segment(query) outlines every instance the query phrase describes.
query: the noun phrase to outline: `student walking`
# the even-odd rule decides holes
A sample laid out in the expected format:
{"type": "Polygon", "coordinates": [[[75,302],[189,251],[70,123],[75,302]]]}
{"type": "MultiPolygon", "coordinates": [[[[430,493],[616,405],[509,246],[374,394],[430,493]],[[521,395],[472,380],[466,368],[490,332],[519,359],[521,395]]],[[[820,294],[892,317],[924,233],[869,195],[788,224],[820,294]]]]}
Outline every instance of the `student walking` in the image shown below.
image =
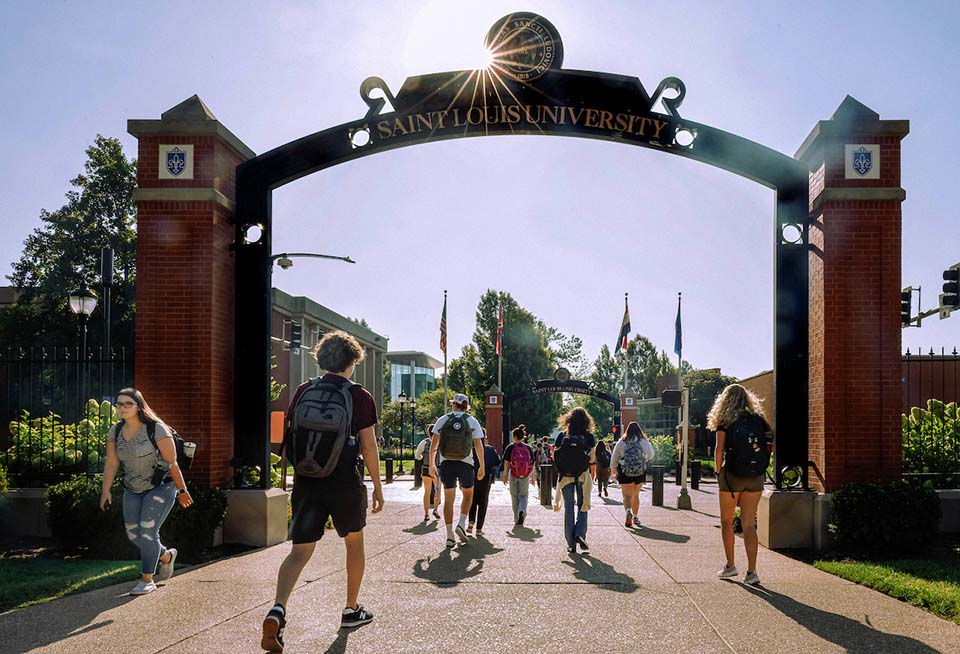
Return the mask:
{"type": "Polygon", "coordinates": [[[366,525],[367,491],[357,467],[357,455],[361,453],[373,484],[372,512],[379,513],[384,504],[380,478],[375,428],[377,421],[376,406],[370,393],[360,385],[350,381],[356,365],[364,359],[364,351],[355,338],[343,331],[334,331],[324,335],[316,346],[315,355],[319,367],[328,372],[320,378],[308,380],[298,388],[288,409],[285,445],[296,468],[292,492],[291,550],[279,567],[275,603],[263,621],[261,647],[269,652],[282,652],[287,602],[297,580],[315,550],[316,542],[322,538],[328,517],[346,546],[346,598],[341,617],[341,628],[351,628],[372,622],[374,615],[357,602],[365,564],[363,529],[366,525]]]}
{"type": "MultiPolygon", "coordinates": [[[[475,536],[483,536],[483,528],[489,500],[490,489],[500,464],[500,458],[495,448],[488,444],[485,435],[482,441],[483,447],[485,475],[476,481],[473,498],[470,510],[467,532],[472,533],[476,525],[475,536]]],[[[479,460],[475,464],[475,468],[479,468],[479,460]]]]}
{"type": "Polygon", "coordinates": [[[595,450],[596,470],[596,477],[598,493],[598,497],[608,497],[608,488],[611,471],[611,453],[605,440],[598,440],[595,450]]]}
{"type": "Polygon", "coordinates": [[[580,407],[576,407],[559,418],[558,423],[562,433],[557,437],[554,452],[554,460],[559,478],[556,491],[561,495],[564,506],[564,530],[568,553],[575,554],[578,545],[583,552],[589,552],[589,547],[586,541],[591,482],[595,472],[595,438],[593,434],[594,421],[587,411],[580,407]]]}
{"type": "Polygon", "coordinates": [[[178,464],[175,444],[168,428],[151,409],[140,392],[133,388],[124,388],[117,395],[115,407],[122,420],[108,432],[100,505],[101,510],[106,511],[112,501],[111,488],[118,470],[122,465],[124,473],[123,516],[127,536],[140,551],[141,565],[141,578],[130,592],[133,595],[143,595],[157,590],[153,575],[164,581],[172,576],[177,553],[175,548],[167,548],[161,543],[159,531],[177,501],[185,509],[193,504],[178,464]]]}
{"type": "Polygon", "coordinates": [[[468,414],[469,399],[465,394],[457,393],[451,400],[453,411],[439,418],[434,426],[430,458],[431,476],[439,478],[443,486],[444,499],[443,512],[446,529],[446,547],[451,548],[455,546],[454,533],[463,545],[468,542],[466,528],[469,511],[473,498],[475,481],[484,477],[486,472],[482,445],[483,431],[477,420],[468,414]],[[463,494],[456,531],[453,524],[453,505],[458,484],[463,494]],[[479,461],[479,467],[475,470],[473,461],[479,461]],[[437,470],[436,460],[439,460],[439,474],[437,470]]]}
{"type": "Polygon", "coordinates": [[[636,422],[630,422],[624,434],[615,446],[611,459],[611,469],[616,470],[617,478],[622,490],[624,508],[626,513],[625,524],[627,528],[640,526],[639,512],[640,500],[640,492],[645,481],[649,462],[654,459],[655,453],[647,435],[636,422]]]}
{"type": "Polygon", "coordinates": [[[736,506],[740,507],[744,542],[747,558],[747,569],[744,584],[755,585],[760,583],[756,570],[758,543],[756,527],[756,514],[763,488],[764,478],[772,450],[772,430],[763,415],[759,398],[740,384],[731,384],[724,389],[716,399],[707,417],[707,428],[716,431],[715,465],[718,472],[721,532],[726,562],[724,568],[717,573],[720,578],[732,578],[738,575],[734,557],[734,539],[733,519],[736,506]]]}
{"type": "Polygon", "coordinates": [[[436,481],[430,474],[429,458],[431,449],[431,435],[434,425],[429,423],[426,430],[427,436],[419,443],[415,452],[415,458],[420,461],[422,482],[423,484],[423,501],[424,513],[423,522],[428,522],[431,508],[434,517],[438,519],[441,517],[437,509],[439,496],[436,481]]]}
{"type": "Polygon", "coordinates": [[[523,526],[527,512],[529,489],[534,468],[535,453],[531,447],[524,442],[526,438],[525,425],[521,424],[512,431],[513,442],[505,449],[503,459],[504,463],[502,477],[503,484],[509,484],[512,505],[515,522],[515,526],[523,526]]]}

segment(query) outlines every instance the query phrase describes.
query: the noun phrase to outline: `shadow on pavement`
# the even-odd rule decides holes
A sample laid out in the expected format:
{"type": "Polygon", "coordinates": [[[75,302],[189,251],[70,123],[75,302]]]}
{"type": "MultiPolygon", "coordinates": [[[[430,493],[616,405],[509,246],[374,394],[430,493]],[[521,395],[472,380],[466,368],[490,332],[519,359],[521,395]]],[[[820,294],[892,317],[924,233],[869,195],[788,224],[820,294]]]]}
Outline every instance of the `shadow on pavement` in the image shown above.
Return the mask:
{"type": "Polygon", "coordinates": [[[848,654],[870,654],[878,652],[895,652],[899,654],[939,654],[940,651],[912,638],[879,631],[869,626],[869,615],[865,616],[866,624],[835,613],[824,611],[797,601],[790,597],[762,587],[752,587],[739,584],[742,589],[766,601],[779,611],[792,619],[812,633],[823,639],[834,643],[848,654]]]}
{"type": "Polygon", "coordinates": [[[629,530],[633,535],[654,540],[665,541],[677,543],[685,543],[690,540],[690,536],[682,534],[677,534],[659,530],[646,526],[634,527],[629,530]]]}
{"type": "Polygon", "coordinates": [[[414,565],[413,572],[415,577],[426,580],[438,586],[445,587],[454,586],[465,580],[478,575],[482,573],[485,558],[503,551],[503,548],[496,548],[487,539],[481,538],[470,539],[469,544],[459,545],[455,548],[446,548],[437,556],[417,560],[414,565]]]}
{"type": "Polygon", "coordinates": [[[605,505],[612,505],[621,506],[623,505],[622,501],[605,497],[601,499],[605,505]]]}
{"type": "Polygon", "coordinates": [[[533,542],[543,537],[542,531],[539,529],[534,529],[524,526],[514,526],[510,531],[506,532],[508,537],[517,539],[523,542],[533,542]]]}
{"type": "Polygon", "coordinates": [[[562,563],[573,568],[574,577],[589,584],[598,586],[604,589],[622,593],[632,593],[640,588],[633,578],[626,574],[617,571],[610,565],[592,556],[587,556],[575,553],[570,555],[570,560],[562,563]]]}
{"type": "Polygon", "coordinates": [[[102,613],[137,599],[120,585],[107,590],[93,591],[47,603],[41,606],[34,606],[12,611],[0,616],[0,651],[23,652],[59,642],[69,637],[86,633],[111,625],[114,621],[110,619],[92,623],[102,613]],[[50,619],[52,613],[56,613],[56,619],[50,619]]]}
{"type": "Polygon", "coordinates": [[[340,628],[334,641],[329,645],[325,651],[325,654],[344,654],[347,650],[347,643],[349,636],[353,630],[351,630],[340,628]]]}
{"type": "Polygon", "coordinates": [[[438,531],[440,522],[437,519],[428,523],[421,522],[414,526],[401,531],[415,535],[422,535],[438,531]]]}

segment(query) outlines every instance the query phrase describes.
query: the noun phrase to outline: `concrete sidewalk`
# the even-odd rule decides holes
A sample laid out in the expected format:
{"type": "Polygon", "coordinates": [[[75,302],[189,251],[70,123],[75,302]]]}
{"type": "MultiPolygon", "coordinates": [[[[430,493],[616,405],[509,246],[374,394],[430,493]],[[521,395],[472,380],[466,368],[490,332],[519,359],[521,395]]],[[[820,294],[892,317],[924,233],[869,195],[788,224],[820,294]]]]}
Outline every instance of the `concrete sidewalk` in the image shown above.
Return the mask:
{"type": "MultiPolygon", "coordinates": [[[[444,533],[435,520],[423,525],[419,491],[407,480],[386,486],[387,508],[369,519],[366,534],[367,568],[360,601],[376,614],[375,622],[353,631],[338,631],[345,584],[343,547],[338,538],[323,538],[290,601],[285,652],[572,652],[579,651],[729,653],[784,651],[824,654],[847,652],[878,654],[960,653],[960,626],[761,547],[758,568],[763,587],[752,588],[714,576],[723,561],[718,527],[716,486],[705,484],[691,493],[695,511],[675,511],[677,486],[666,485],[666,507],[650,507],[649,486],[642,496],[642,529],[624,529],[619,489],[613,486],[608,500],[596,500],[589,514],[590,556],[567,556],[562,535],[562,515],[532,502],[525,528],[515,529],[505,486],[496,484],[483,537],[449,551],[444,548],[444,533]]],[[[129,597],[129,583],[70,597],[0,616],[0,653],[226,653],[259,651],[260,622],[272,603],[276,571],[290,544],[284,544],[179,573],[152,595],[129,597]]],[[[738,540],[737,561],[745,569],[742,545],[738,540]]]]}

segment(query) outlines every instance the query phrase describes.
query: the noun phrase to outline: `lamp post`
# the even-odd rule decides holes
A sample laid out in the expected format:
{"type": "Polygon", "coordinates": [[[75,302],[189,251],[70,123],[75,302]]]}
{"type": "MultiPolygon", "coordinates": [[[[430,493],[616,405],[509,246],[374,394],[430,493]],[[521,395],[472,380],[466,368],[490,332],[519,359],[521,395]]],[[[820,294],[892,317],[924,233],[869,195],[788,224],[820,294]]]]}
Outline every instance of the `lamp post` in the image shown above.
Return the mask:
{"type": "Polygon", "coordinates": [[[85,284],[69,294],[68,299],[70,310],[77,316],[80,321],[81,342],[79,376],[79,388],[81,413],[78,419],[83,416],[83,406],[87,399],[83,397],[86,392],[85,386],[87,353],[87,325],[89,317],[95,309],[97,304],[97,295],[85,284]]]}
{"type": "Polygon", "coordinates": [[[403,474],[403,445],[404,423],[404,408],[406,403],[407,397],[404,391],[401,390],[396,401],[400,404],[400,450],[398,474],[403,474]]]}
{"type": "MultiPolygon", "coordinates": [[[[415,397],[410,397],[411,419],[411,450],[414,451],[416,446],[415,442],[416,434],[416,409],[417,403],[415,397]]],[[[412,459],[412,463],[413,467],[416,467],[416,463],[415,459],[412,459]]]]}

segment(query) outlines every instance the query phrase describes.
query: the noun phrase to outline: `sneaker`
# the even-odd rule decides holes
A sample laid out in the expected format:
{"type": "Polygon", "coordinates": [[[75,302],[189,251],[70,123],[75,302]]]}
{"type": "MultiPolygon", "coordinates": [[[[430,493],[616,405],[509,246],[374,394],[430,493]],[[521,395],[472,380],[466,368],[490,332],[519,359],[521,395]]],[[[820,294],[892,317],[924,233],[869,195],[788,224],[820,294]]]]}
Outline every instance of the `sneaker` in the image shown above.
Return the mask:
{"type": "Polygon", "coordinates": [[[429,522],[429,514],[427,513],[425,513],[423,517],[423,522],[425,523],[429,522]]]}
{"type": "Polygon", "coordinates": [[[448,548],[452,548],[454,547],[456,543],[455,543],[454,539],[449,538],[447,539],[446,540],[446,547],[448,548]]]}
{"type": "Polygon", "coordinates": [[[131,589],[130,594],[133,595],[144,595],[157,590],[157,585],[153,582],[145,582],[141,580],[131,589]]]}
{"type": "Polygon", "coordinates": [[[585,552],[589,552],[589,547],[584,538],[577,536],[576,538],[576,542],[579,546],[581,550],[585,552]]]}
{"type": "Polygon", "coordinates": [[[477,537],[482,537],[483,535],[483,530],[478,528],[475,533],[477,537]]]}
{"type": "Polygon", "coordinates": [[[469,522],[466,530],[468,534],[474,531],[475,524],[473,522],[469,522]]]}
{"type": "Polygon", "coordinates": [[[631,514],[627,512],[625,520],[625,527],[630,529],[633,525],[633,518],[631,514]]]}
{"type": "Polygon", "coordinates": [[[285,628],[285,617],[282,612],[274,608],[270,610],[263,622],[262,631],[261,648],[266,651],[278,653],[282,652],[284,647],[282,635],[285,628]]]}
{"type": "Polygon", "coordinates": [[[174,547],[166,551],[170,554],[170,559],[168,563],[160,563],[158,568],[157,577],[161,580],[169,579],[173,575],[174,569],[174,565],[178,552],[174,547]]]}
{"type": "Polygon", "coordinates": [[[359,603],[355,609],[347,608],[343,610],[341,621],[341,628],[351,628],[360,626],[371,622],[374,617],[372,613],[364,609],[359,603]]]}
{"type": "Polygon", "coordinates": [[[567,547],[567,553],[570,554],[575,554],[576,552],[576,545],[572,545],[567,547]]]}
{"type": "Polygon", "coordinates": [[[608,489],[604,489],[604,497],[609,497],[609,494],[608,489]]]}
{"type": "Polygon", "coordinates": [[[525,518],[525,513],[524,511],[520,511],[518,515],[518,519],[517,523],[519,526],[523,526],[525,518]]]}
{"type": "Polygon", "coordinates": [[[641,523],[639,517],[637,516],[633,516],[633,527],[637,528],[641,527],[641,523]]]}
{"type": "Polygon", "coordinates": [[[437,510],[435,508],[432,512],[433,517],[439,520],[441,517],[441,516],[437,510]]]}
{"type": "Polygon", "coordinates": [[[469,542],[467,536],[466,532],[465,532],[463,527],[459,525],[456,526],[455,531],[457,537],[461,543],[466,544],[469,542]]]}
{"type": "Polygon", "coordinates": [[[717,573],[718,578],[724,579],[729,578],[736,577],[738,573],[736,566],[732,564],[727,564],[722,570],[717,573]]]}
{"type": "Polygon", "coordinates": [[[747,585],[754,586],[760,584],[760,579],[755,571],[748,571],[745,576],[743,583],[747,585]]]}

